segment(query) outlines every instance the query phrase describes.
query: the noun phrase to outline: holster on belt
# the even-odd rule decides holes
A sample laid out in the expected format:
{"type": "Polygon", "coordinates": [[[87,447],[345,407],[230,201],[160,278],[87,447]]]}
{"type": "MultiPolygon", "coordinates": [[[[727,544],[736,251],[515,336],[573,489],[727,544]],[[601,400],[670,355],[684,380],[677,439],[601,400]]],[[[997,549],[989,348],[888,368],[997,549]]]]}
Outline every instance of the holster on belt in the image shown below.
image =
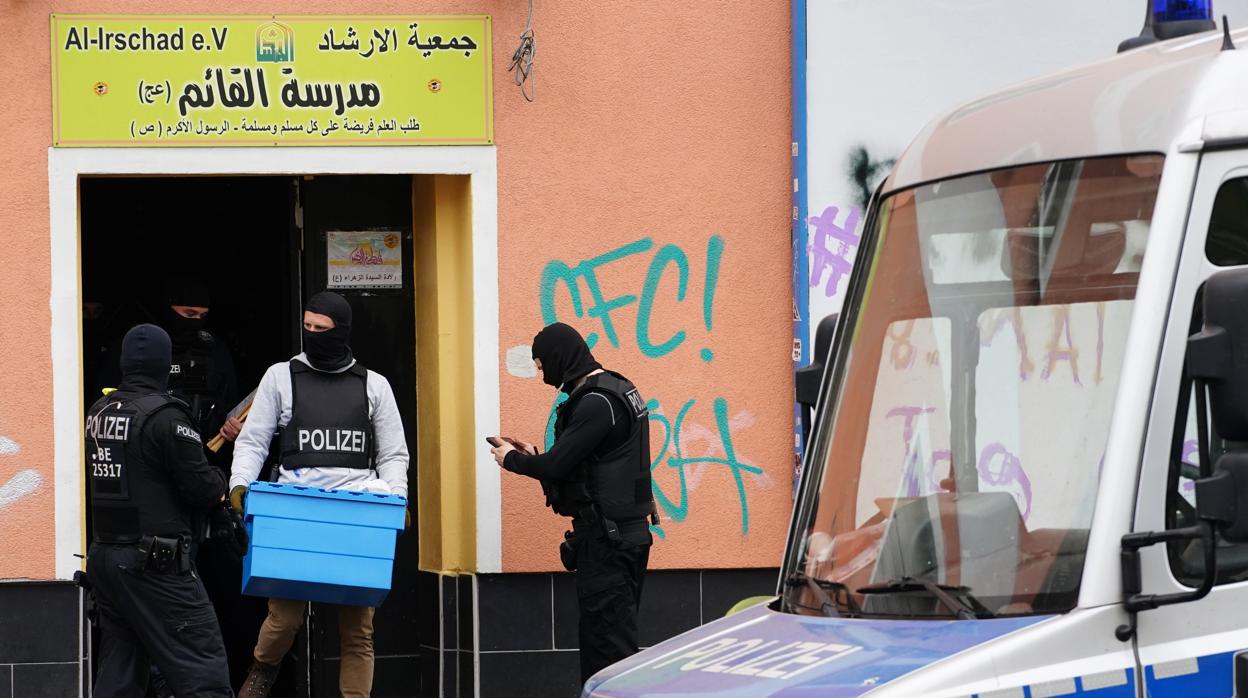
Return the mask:
{"type": "Polygon", "coordinates": [[[560,544],[560,557],[565,568],[569,571],[575,571],[577,567],[577,555],[576,544],[581,538],[601,535],[612,545],[618,547],[622,545],[623,541],[618,525],[615,521],[604,517],[595,506],[587,506],[578,511],[573,520],[573,530],[565,532],[564,536],[565,540],[560,544]]]}
{"type": "Polygon", "coordinates": [[[576,571],[577,565],[577,551],[575,547],[579,537],[574,531],[566,531],[564,534],[564,541],[561,542],[559,549],[560,559],[565,569],[570,572],[576,571]]]}
{"type": "Polygon", "coordinates": [[[144,554],[144,570],[164,574],[179,574],[191,570],[191,558],[189,544],[182,536],[174,537],[167,537],[144,535],[137,545],[144,554]]]}

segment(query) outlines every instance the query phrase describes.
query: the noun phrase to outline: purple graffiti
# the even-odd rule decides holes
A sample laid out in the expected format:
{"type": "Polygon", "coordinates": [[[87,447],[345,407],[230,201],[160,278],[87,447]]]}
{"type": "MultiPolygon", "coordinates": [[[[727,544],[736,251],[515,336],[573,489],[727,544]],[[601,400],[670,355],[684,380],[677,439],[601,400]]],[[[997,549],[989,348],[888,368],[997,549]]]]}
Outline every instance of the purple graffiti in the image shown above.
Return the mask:
{"type": "Polygon", "coordinates": [[[936,408],[913,406],[901,406],[890,409],[886,414],[886,418],[904,417],[903,430],[903,436],[905,447],[908,453],[910,448],[914,433],[914,423],[919,416],[934,412],[936,408]]]}
{"type": "Polygon", "coordinates": [[[987,327],[981,327],[981,346],[986,348],[990,346],[997,335],[1007,324],[1011,325],[1020,356],[1019,367],[1019,376],[1021,381],[1026,381],[1034,369],[1034,365],[1028,353],[1027,340],[1024,334],[1020,308],[1016,307],[1012,309],[998,311],[987,327]]]}
{"type": "Polygon", "coordinates": [[[815,288],[824,280],[824,271],[828,272],[824,290],[826,296],[831,297],[836,295],[840,280],[848,275],[852,268],[852,253],[859,243],[859,237],[856,231],[861,213],[860,208],[850,207],[844,226],[836,224],[836,219],[839,213],[839,207],[828,206],[821,215],[808,217],[808,224],[814,226],[813,240],[810,248],[812,263],[810,286],[815,288]]]}
{"type": "Polygon", "coordinates": [[[1197,439],[1189,439],[1184,441],[1181,458],[1181,462],[1193,465],[1199,465],[1199,445],[1197,439]]]}
{"type": "Polygon", "coordinates": [[[910,340],[916,320],[893,322],[887,330],[887,337],[894,341],[890,352],[890,358],[895,368],[905,370],[913,366],[915,358],[916,349],[910,340]]]}
{"type": "Polygon", "coordinates": [[[1075,385],[1081,385],[1078,362],[1079,352],[1072,337],[1070,314],[1070,306],[1060,306],[1054,310],[1052,335],[1047,348],[1046,363],[1041,375],[1042,379],[1047,380],[1051,377],[1059,361],[1068,361],[1075,385]],[[1061,345],[1063,335],[1066,345],[1064,349],[1061,345]]]}
{"type": "Polygon", "coordinates": [[[1011,489],[1018,488],[1014,495],[1020,502],[1023,510],[1022,517],[1025,522],[1029,518],[1032,501],[1032,490],[1029,478],[1023,469],[1021,460],[1000,443],[994,442],[984,447],[981,452],[977,467],[981,480],[987,484],[1011,489]]]}
{"type": "MultiPolygon", "coordinates": [[[[1199,467],[1199,445],[1197,439],[1189,439],[1184,441],[1180,462],[1199,467]]],[[[1185,479],[1180,485],[1180,490],[1185,493],[1194,493],[1195,489],[1195,481],[1185,479]]]]}
{"type": "Polygon", "coordinates": [[[938,470],[936,464],[942,460],[951,462],[951,453],[946,450],[932,452],[932,467],[927,473],[921,473],[922,459],[917,450],[912,451],[915,421],[921,416],[935,412],[935,408],[912,406],[904,406],[891,409],[886,414],[886,418],[903,417],[903,438],[905,458],[905,472],[903,476],[903,487],[908,497],[921,496],[927,493],[944,491],[937,475],[938,470]]]}
{"type": "MultiPolygon", "coordinates": [[[[1081,352],[1073,334],[1071,314],[1076,305],[1063,305],[1052,308],[1050,334],[1046,342],[1040,378],[1047,381],[1054,376],[1061,361],[1069,365],[1073,384],[1082,387],[1082,381],[1079,361],[1081,352]]],[[[990,314],[986,313],[980,324],[980,345],[985,348],[991,346],[998,335],[1007,325],[1011,325],[1019,354],[1019,376],[1021,381],[1029,381],[1035,368],[1029,352],[1029,340],[1023,330],[1022,308],[1016,307],[1011,309],[1002,309],[990,314]]],[[[1100,302],[1095,307],[1097,324],[1095,364],[1092,380],[1095,385],[1103,381],[1105,304],[1100,302]]]]}

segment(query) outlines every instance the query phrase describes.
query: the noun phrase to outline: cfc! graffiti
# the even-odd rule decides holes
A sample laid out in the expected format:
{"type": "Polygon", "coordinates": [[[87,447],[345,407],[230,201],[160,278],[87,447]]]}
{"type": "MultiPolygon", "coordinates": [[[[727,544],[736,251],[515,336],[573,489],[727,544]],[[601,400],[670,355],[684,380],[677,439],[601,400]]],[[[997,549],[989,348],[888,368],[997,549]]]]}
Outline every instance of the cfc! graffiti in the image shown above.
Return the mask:
{"type": "MultiPolygon", "coordinates": [[[[603,334],[612,347],[620,347],[620,340],[611,314],[634,303],[638,304],[635,326],[636,344],[645,357],[654,359],[669,355],[685,342],[688,334],[683,329],[659,342],[652,337],[650,328],[660,283],[669,267],[674,267],[677,281],[676,302],[685,302],[690,274],[689,258],[681,248],[672,244],[663,245],[654,255],[649,266],[640,295],[628,294],[606,299],[598,275],[602,267],[651,250],[654,242],[649,238],[644,238],[572,266],[559,260],[549,262],[542,273],[540,290],[540,303],[544,324],[558,321],[555,301],[560,284],[566,288],[577,318],[589,317],[600,322],[603,334]],[[593,305],[586,307],[580,288],[583,279],[593,305]]],[[[724,242],[719,236],[711,236],[707,242],[705,280],[703,298],[703,321],[708,334],[713,328],[713,306],[724,242]]],[[[600,337],[596,331],[585,336],[587,342],[592,349],[600,337]]],[[[714,356],[709,348],[703,348],[700,353],[702,360],[710,362],[714,356]]]]}

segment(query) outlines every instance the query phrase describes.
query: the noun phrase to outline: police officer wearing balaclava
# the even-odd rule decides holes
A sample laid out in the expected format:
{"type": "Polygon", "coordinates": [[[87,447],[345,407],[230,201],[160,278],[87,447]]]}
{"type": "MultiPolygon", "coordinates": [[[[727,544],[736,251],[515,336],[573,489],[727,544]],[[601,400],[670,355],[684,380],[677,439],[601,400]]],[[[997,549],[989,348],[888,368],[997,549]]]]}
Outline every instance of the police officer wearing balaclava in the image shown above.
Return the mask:
{"type": "Polygon", "coordinates": [[[198,541],[209,511],[221,504],[225,494],[224,474],[205,460],[201,438],[185,405],[167,393],[172,348],[166,331],[153,325],[137,325],[124,336],[119,363],[123,377],[118,387],[89,408],[86,424],[86,449],[93,520],[93,541],[88,554],[88,568],[102,635],[95,697],[143,696],[154,663],[177,696],[232,696],[221,635],[212,607],[194,568],[191,548],[198,541]]]}
{"type": "Polygon", "coordinates": [[[635,386],[621,374],[603,370],[578,332],[567,324],[555,323],[541,330],[532,341],[532,357],[545,382],[569,396],[559,407],[551,450],[541,454],[529,443],[493,438],[495,459],[504,469],[540,480],[549,506],[559,515],[570,517],[572,529],[559,549],[564,566],[574,572],[580,612],[579,625],[581,681],[588,680],[594,673],[638,651],[637,613],[652,539],[648,524],[658,522],[651,487],[649,430],[646,403],[635,386]]]}
{"type": "MultiPolygon", "coordinates": [[[[172,358],[169,391],[189,406],[197,431],[210,439],[219,433],[227,441],[233,442],[242,426],[240,421],[226,416],[238,400],[235,369],[232,357],[226,345],[206,329],[205,324],[212,304],[209,289],[198,276],[174,275],[166,279],[156,321],[168,334],[172,343],[172,358]]],[[[120,376],[118,362],[119,347],[114,343],[104,370],[101,387],[115,387],[120,376]]],[[[227,461],[215,463],[223,469],[229,469],[227,461]]]]}
{"type": "MultiPolygon", "coordinates": [[[[227,416],[238,400],[235,367],[228,346],[205,327],[212,304],[209,288],[200,277],[176,273],[165,279],[159,323],[169,333],[172,344],[172,361],[169,384],[171,394],[187,403],[200,433],[211,437],[218,434],[228,442],[233,442],[241,429],[241,420],[227,416]]],[[[239,552],[227,530],[215,526],[209,541],[201,546],[196,561],[202,580],[220,619],[232,676],[235,685],[247,671],[252,637],[264,609],[256,607],[259,600],[242,597],[239,584],[242,567],[239,552]],[[239,615],[249,611],[247,620],[238,620],[239,615]]],[[[229,447],[214,452],[208,449],[205,456],[228,477],[230,465],[229,447]]],[[[158,672],[153,672],[153,687],[149,695],[162,698],[168,695],[158,672]]]]}
{"type": "Polygon", "coordinates": [[[165,283],[165,302],[160,323],[170,335],[173,347],[170,387],[171,392],[189,405],[202,434],[219,434],[228,441],[234,441],[241,428],[241,422],[226,416],[238,399],[234,364],[228,347],[204,327],[211,304],[211,297],[207,287],[199,278],[188,276],[172,276],[165,283]]]}
{"type": "MultiPolygon", "coordinates": [[[[259,476],[273,437],[280,429],[279,482],[329,489],[354,489],[407,496],[408,455],[403,426],[390,385],[384,377],[363,367],[354,359],[349,345],[352,311],[344,297],[325,291],[308,300],[303,319],[303,352],[287,362],[272,365],[264,375],[235,446],[230,481],[230,503],[241,513],[247,487],[259,476]]],[[[254,650],[255,663],[239,695],[248,698],[262,698],[269,694],[283,656],[288,652],[303,621],[305,601],[272,598],[254,650]]],[[[339,688],[343,698],[362,698],[370,695],[373,675],[373,608],[337,606],[340,653],[339,688]]]]}

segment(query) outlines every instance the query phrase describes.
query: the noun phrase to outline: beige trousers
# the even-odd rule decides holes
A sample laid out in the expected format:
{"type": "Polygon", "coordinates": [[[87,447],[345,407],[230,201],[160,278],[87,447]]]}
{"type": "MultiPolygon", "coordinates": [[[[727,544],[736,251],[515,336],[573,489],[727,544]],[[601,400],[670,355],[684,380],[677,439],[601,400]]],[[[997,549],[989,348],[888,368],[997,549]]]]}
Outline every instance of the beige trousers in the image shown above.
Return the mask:
{"type": "MultiPolygon", "coordinates": [[[[332,606],[337,613],[341,657],[339,687],[342,698],[368,698],[371,692],[374,669],[373,638],[373,608],[350,606],[332,606]]],[[[289,650],[303,622],[306,601],[271,598],[268,603],[269,613],[260,630],[254,653],[255,661],[272,666],[278,665],[289,650]]]]}

